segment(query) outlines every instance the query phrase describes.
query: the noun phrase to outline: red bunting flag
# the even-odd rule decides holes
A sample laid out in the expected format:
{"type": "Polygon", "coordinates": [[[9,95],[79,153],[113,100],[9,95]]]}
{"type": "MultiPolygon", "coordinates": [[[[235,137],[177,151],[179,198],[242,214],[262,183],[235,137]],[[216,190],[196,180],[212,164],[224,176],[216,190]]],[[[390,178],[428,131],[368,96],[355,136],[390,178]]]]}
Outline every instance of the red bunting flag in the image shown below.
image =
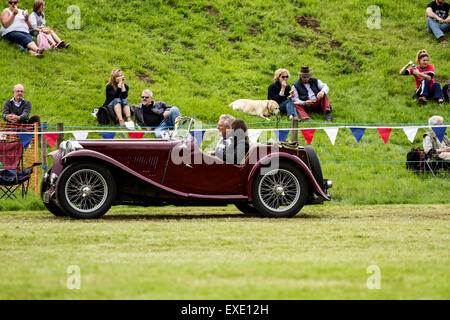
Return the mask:
{"type": "Polygon", "coordinates": [[[387,143],[389,139],[390,134],[392,130],[392,128],[377,128],[377,130],[379,133],[385,144],[387,144],[387,143]]]}
{"type": "Polygon", "coordinates": [[[316,129],[302,129],[300,130],[304,137],[308,145],[312,144],[311,143],[316,129]]]}
{"type": "Polygon", "coordinates": [[[54,147],[58,138],[59,134],[57,133],[45,133],[44,136],[47,141],[52,148],[54,147]]]}
{"type": "Polygon", "coordinates": [[[128,132],[129,137],[132,139],[140,139],[144,136],[144,132],[128,132]]]}

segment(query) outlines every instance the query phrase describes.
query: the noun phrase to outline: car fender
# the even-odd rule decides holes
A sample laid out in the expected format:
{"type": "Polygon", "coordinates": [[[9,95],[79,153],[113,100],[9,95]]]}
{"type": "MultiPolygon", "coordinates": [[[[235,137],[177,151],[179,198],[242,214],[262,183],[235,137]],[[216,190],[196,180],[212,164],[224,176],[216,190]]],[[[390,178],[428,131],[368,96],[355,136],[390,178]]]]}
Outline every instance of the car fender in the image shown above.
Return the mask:
{"type": "Polygon", "coordinates": [[[295,163],[300,166],[304,173],[305,173],[306,177],[313,187],[317,193],[318,193],[327,200],[330,200],[329,196],[323,192],[322,188],[317,182],[308,166],[300,159],[298,157],[288,153],[282,152],[275,152],[277,153],[272,153],[260,159],[252,168],[247,178],[247,193],[249,201],[253,201],[252,191],[254,176],[259,168],[263,165],[267,164],[273,158],[286,159],[291,161],[295,163]]]}
{"type": "Polygon", "coordinates": [[[110,157],[96,151],[85,149],[74,151],[63,157],[62,160],[84,157],[95,158],[107,162],[112,165],[125,171],[130,174],[131,174],[140,179],[154,186],[171,193],[184,197],[188,197],[189,194],[182,192],[176,190],[171,188],[166,187],[157,182],[142,175],[126,166],[114,159],[110,157]]]}
{"type": "Polygon", "coordinates": [[[182,192],[172,188],[163,185],[142,175],[135,171],[122,164],[116,160],[103,154],[96,151],[85,149],[81,149],[83,150],[74,151],[62,158],[62,160],[69,159],[84,157],[95,158],[107,162],[112,165],[123,170],[148,183],[160,189],[184,198],[210,199],[229,200],[247,200],[247,197],[242,195],[209,195],[197,194],[182,192]]]}

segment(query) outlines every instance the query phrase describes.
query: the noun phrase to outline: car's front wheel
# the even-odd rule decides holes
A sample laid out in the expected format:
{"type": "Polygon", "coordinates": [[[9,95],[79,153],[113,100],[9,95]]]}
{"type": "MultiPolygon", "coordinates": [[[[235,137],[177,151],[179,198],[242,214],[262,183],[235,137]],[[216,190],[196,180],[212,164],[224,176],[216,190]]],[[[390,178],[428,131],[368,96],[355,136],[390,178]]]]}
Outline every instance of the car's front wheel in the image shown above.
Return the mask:
{"type": "Polygon", "coordinates": [[[116,185],[112,174],[104,167],[98,164],[94,164],[84,162],[73,164],[67,167],[61,174],[56,186],[56,191],[58,203],[62,207],[63,211],[67,212],[71,217],[79,219],[87,219],[98,218],[105,214],[111,206],[115,198],[116,192],[116,185]]]}
{"type": "Polygon", "coordinates": [[[292,217],[298,213],[307,201],[308,197],[308,183],[303,172],[293,163],[280,161],[278,168],[271,169],[261,168],[253,183],[252,191],[253,199],[253,204],[258,211],[265,216],[283,218],[292,217]]]}

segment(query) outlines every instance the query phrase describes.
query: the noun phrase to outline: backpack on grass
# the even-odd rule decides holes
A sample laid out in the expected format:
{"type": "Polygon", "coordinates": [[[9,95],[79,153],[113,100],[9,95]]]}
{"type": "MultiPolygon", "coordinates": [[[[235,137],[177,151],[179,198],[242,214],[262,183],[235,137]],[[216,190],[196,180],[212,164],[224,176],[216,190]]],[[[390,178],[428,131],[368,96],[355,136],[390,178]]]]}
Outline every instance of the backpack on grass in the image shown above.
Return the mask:
{"type": "Polygon", "coordinates": [[[422,173],[424,172],[425,164],[425,155],[423,149],[417,148],[413,148],[407,153],[406,158],[406,168],[413,171],[417,173],[422,173]]]}
{"type": "Polygon", "coordinates": [[[111,109],[106,106],[101,106],[98,110],[96,116],[99,124],[104,125],[115,124],[119,123],[118,122],[114,113],[111,109]]]}

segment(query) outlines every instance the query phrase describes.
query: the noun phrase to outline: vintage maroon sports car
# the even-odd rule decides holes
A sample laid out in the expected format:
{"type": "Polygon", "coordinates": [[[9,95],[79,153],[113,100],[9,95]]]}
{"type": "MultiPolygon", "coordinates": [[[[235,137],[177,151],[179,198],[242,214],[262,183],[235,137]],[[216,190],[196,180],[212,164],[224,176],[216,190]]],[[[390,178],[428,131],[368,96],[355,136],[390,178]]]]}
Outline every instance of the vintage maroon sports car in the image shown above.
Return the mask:
{"type": "Polygon", "coordinates": [[[315,152],[311,147],[302,147],[292,143],[259,143],[251,148],[240,165],[228,164],[215,157],[202,153],[191,134],[192,118],[180,118],[172,136],[166,139],[102,140],[65,141],[59,146],[59,150],[52,152],[53,164],[48,172],[44,175],[41,185],[41,197],[48,210],[56,216],[68,216],[81,219],[98,218],[105,214],[112,205],[162,206],[167,205],[190,206],[221,206],[233,204],[245,214],[273,217],[294,217],[305,204],[320,204],[331,199],[327,191],[332,185],[331,181],[323,179],[320,164],[315,152]]]}

